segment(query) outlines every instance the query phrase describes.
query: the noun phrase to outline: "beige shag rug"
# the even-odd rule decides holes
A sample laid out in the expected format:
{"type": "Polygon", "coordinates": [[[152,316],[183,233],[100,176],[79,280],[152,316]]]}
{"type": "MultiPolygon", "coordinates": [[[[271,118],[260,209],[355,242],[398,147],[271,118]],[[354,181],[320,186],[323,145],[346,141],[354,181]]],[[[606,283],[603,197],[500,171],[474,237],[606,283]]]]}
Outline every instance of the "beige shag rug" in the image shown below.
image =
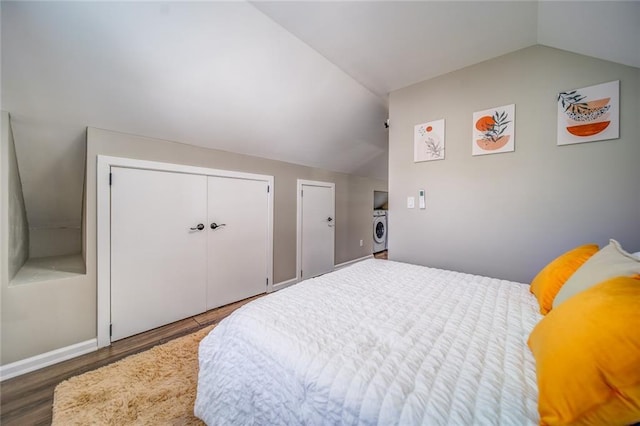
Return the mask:
{"type": "Polygon", "coordinates": [[[52,425],[204,425],[192,414],[195,401],[198,370],[198,344],[214,326],[210,326],[190,335],[179,338],[141,353],[130,356],[117,362],[72,378],[60,383],[55,389],[54,396],[52,425]]]}

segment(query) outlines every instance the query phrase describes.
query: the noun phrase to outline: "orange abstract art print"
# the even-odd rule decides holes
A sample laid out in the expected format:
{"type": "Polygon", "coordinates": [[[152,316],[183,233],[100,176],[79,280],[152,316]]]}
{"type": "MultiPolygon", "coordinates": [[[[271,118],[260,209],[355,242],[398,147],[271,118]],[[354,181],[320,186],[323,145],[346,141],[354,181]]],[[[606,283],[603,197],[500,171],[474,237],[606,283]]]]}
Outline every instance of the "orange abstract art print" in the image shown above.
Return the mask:
{"type": "Polygon", "coordinates": [[[515,104],[513,104],[476,112],[473,115],[472,156],[515,151],[515,104]]]}
{"type": "Polygon", "coordinates": [[[558,111],[557,144],[564,145],[596,141],[615,139],[619,138],[619,81],[610,82],[574,90],[560,92],[557,97],[558,111]]]}

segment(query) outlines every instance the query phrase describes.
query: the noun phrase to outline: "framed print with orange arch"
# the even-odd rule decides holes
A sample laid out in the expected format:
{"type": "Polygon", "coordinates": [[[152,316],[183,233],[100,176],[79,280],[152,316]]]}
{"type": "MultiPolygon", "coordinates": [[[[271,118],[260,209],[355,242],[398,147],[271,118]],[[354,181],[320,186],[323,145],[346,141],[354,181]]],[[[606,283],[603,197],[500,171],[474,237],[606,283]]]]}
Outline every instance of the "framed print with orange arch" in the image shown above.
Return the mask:
{"type": "Polygon", "coordinates": [[[445,151],[445,119],[433,121],[414,126],[414,162],[418,162],[438,160],[444,159],[445,151]]]}
{"type": "Polygon", "coordinates": [[[610,82],[559,93],[557,98],[558,108],[558,114],[557,145],[564,145],[596,141],[615,139],[619,138],[619,81],[610,82]]]}
{"type": "Polygon", "coordinates": [[[473,129],[472,152],[473,156],[515,151],[515,104],[503,106],[489,109],[473,113],[473,129]]]}

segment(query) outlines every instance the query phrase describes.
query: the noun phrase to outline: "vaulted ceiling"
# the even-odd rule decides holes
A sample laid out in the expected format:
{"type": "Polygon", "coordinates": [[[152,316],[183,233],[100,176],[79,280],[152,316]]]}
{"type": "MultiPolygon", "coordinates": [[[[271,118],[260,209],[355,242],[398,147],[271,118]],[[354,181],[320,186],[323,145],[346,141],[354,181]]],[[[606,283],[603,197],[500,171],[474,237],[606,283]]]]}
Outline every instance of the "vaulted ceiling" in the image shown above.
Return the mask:
{"type": "Polygon", "coordinates": [[[87,125],[383,179],[387,176],[387,133],[382,124],[387,116],[387,96],[390,91],[535,44],[542,44],[640,67],[640,2],[434,1],[417,2],[379,1],[295,2],[7,2],[1,2],[2,108],[11,114],[31,225],[79,223],[79,210],[66,204],[79,205],[84,166],[82,138],[87,125]],[[65,191],[74,193],[74,203],[60,203],[65,191]]]}
{"type": "Polygon", "coordinates": [[[471,1],[337,1],[255,1],[254,6],[292,33],[373,92],[384,98],[389,92],[422,81],[535,44],[540,44],[640,68],[640,1],[471,1]]]}

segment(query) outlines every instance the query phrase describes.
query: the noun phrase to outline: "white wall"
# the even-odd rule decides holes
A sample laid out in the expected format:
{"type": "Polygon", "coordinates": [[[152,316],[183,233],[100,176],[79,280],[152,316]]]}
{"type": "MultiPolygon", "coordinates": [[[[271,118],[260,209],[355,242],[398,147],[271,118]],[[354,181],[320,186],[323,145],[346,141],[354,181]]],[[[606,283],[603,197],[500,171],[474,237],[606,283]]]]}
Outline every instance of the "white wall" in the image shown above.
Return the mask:
{"type": "Polygon", "coordinates": [[[618,239],[628,250],[640,250],[640,142],[640,69],[540,46],[534,46],[390,93],[390,216],[389,255],[391,259],[526,282],[547,262],[569,248],[587,242],[606,244],[609,238],[618,239]],[[566,146],[556,146],[556,96],[560,91],[588,86],[620,79],[620,139],[566,146]],[[471,157],[472,115],[475,111],[516,103],[516,152],[471,157]],[[446,160],[413,163],[413,125],[441,118],[446,118],[446,160]],[[406,196],[416,196],[420,188],[426,189],[427,210],[406,209],[406,196]]]}

